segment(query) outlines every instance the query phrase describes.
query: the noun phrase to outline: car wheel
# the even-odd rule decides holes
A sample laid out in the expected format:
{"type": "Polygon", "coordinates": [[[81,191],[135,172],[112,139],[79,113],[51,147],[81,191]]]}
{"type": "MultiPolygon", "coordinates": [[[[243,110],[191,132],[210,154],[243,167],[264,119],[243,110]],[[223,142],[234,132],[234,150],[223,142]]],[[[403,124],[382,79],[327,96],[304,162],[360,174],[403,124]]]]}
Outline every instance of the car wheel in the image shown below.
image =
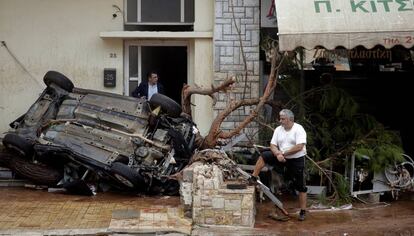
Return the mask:
{"type": "Polygon", "coordinates": [[[16,152],[20,155],[26,157],[31,157],[33,153],[33,145],[26,139],[18,135],[13,133],[8,133],[10,134],[6,134],[2,141],[4,146],[8,149],[16,152]]]}
{"type": "Polygon", "coordinates": [[[114,178],[120,183],[127,187],[132,189],[136,189],[144,183],[144,181],[142,177],[137,173],[131,169],[128,165],[118,162],[113,162],[111,168],[111,173],[114,178]]]}
{"type": "Polygon", "coordinates": [[[54,71],[48,71],[45,75],[43,79],[45,84],[48,86],[53,83],[55,84],[66,91],[71,92],[73,91],[74,85],[70,79],[69,79],[64,75],[58,72],[54,71]]]}
{"type": "Polygon", "coordinates": [[[182,111],[181,106],[173,100],[170,98],[162,94],[157,93],[153,95],[149,101],[149,103],[153,106],[160,106],[163,111],[172,117],[179,117],[182,111]]]}
{"type": "Polygon", "coordinates": [[[11,169],[17,173],[18,175],[29,179],[33,182],[37,184],[51,186],[55,186],[63,177],[61,172],[53,168],[40,163],[35,163],[20,157],[16,156],[11,159],[11,169]]]}

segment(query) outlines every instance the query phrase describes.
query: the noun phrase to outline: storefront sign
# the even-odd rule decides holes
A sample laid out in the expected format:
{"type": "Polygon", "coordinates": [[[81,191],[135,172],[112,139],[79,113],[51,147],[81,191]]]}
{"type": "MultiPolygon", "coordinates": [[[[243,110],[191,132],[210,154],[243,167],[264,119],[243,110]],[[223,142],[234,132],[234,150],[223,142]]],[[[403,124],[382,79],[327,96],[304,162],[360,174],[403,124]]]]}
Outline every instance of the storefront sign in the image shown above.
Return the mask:
{"type": "Polygon", "coordinates": [[[280,44],[279,47],[281,51],[293,50],[297,47],[303,47],[310,49],[320,46],[330,49],[334,49],[338,46],[342,46],[349,49],[360,46],[370,49],[377,45],[382,45],[388,49],[398,44],[408,48],[414,47],[414,4],[412,0],[303,0],[276,0],[275,2],[280,44]]]}

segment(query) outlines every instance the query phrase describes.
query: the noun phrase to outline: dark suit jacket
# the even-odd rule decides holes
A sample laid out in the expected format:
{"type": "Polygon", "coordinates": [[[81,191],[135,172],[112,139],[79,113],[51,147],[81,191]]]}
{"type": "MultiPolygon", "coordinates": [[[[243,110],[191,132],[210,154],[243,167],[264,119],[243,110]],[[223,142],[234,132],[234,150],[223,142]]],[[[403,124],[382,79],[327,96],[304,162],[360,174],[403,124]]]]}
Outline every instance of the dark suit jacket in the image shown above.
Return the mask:
{"type": "MultiPolygon", "coordinates": [[[[145,96],[147,99],[148,97],[148,82],[141,82],[135,89],[132,93],[132,96],[137,98],[145,96]]],[[[162,85],[158,82],[157,85],[158,93],[163,94],[164,94],[164,89],[162,85]]]]}

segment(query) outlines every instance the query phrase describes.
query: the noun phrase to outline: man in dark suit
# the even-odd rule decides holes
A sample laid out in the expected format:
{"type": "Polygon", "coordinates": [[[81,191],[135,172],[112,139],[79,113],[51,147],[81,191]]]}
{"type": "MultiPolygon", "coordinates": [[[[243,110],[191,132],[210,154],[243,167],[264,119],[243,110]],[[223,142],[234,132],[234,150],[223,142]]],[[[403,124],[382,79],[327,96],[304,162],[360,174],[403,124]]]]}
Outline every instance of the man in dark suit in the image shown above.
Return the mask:
{"type": "Polygon", "coordinates": [[[147,75],[148,81],[142,81],[132,93],[132,96],[137,98],[144,97],[148,99],[149,101],[153,94],[157,93],[164,94],[164,90],[163,86],[159,83],[158,82],[158,73],[154,71],[152,71],[147,75]]]}

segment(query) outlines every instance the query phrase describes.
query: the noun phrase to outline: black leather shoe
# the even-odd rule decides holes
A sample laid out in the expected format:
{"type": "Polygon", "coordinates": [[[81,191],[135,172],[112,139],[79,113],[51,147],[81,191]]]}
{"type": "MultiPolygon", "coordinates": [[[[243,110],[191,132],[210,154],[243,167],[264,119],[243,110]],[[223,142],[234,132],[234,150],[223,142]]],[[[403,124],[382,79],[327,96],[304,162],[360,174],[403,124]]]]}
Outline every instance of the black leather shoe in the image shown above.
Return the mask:
{"type": "Polygon", "coordinates": [[[300,221],[304,221],[306,217],[306,211],[305,210],[301,210],[299,214],[298,219],[300,221]]]}
{"type": "Polygon", "coordinates": [[[258,183],[257,184],[258,177],[254,176],[250,176],[248,179],[248,184],[251,185],[257,185],[258,183]]]}

